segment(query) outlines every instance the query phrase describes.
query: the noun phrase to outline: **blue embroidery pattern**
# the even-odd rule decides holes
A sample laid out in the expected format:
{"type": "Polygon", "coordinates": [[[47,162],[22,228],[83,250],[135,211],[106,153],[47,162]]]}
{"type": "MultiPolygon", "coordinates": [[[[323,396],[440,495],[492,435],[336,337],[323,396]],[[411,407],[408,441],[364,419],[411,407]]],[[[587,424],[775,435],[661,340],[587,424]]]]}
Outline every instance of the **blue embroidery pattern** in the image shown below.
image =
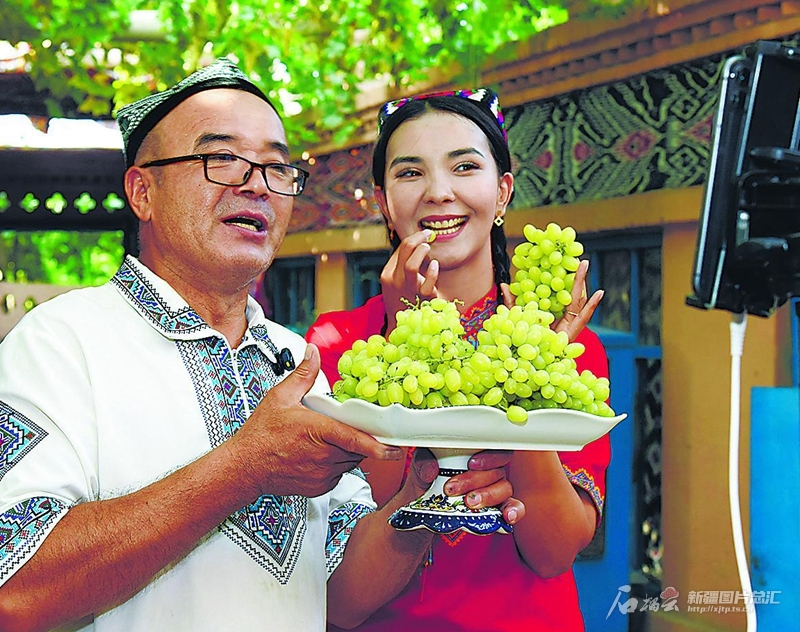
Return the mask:
{"type": "Polygon", "coordinates": [[[51,525],[55,523],[61,514],[67,511],[67,505],[61,501],[54,498],[42,497],[34,497],[20,503],[0,514],[0,580],[4,580],[8,576],[27,559],[28,554],[36,549],[51,525]]]}
{"type": "Polygon", "coordinates": [[[27,418],[4,403],[0,400],[0,479],[44,438],[48,434],[27,418]]]}
{"type": "Polygon", "coordinates": [[[604,498],[592,476],[584,468],[574,471],[562,464],[563,469],[572,484],[584,490],[589,494],[598,510],[598,514],[602,515],[604,504],[604,498]]]}
{"type": "Polygon", "coordinates": [[[326,569],[328,578],[338,566],[343,557],[346,544],[359,519],[374,511],[369,507],[360,503],[350,502],[339,507],[332,512],[329,517],[325,550],[326,558],[326,569]]]}
{"type": "Polygon", "coordinates": [[[196,312],[187,306],[178,312],[171,312],[165,300],[139,271],[126,259],[121,266],[111,281],[123,294],[128,300],[142,315],[145,319],[153,323],[160,331],[168,333],[189,333],[207,328],[207,324],[203,320],[196,312]]]}
{"type": "MultiPolygon", "coordinates": [[[[233,435],[245,422],[250,411],[256,407],[267,391],[280,381],[273,369],[265,349],[269,338],[266,326],[256,325],[249,329],[241,346],[233,353],[224,339],[213,334],[199,315],[189,307],[173,308],[159,294],[133,260],[126,260],[112,281],[125,297],[140,314],[166,335],[176,339],[176,345],[192,382],[212,447],[216,447],[233,435]],[[195,336],[204,330],[210,335],[198,340],[189,340],[187,334],[195,336]]],[[[265,495],[234,513],[218,528],[283,585],[288,582],[300,555],[307,527],[308,499],[300,496],[281,496],[265,495]]],[[[331,573],[341,559],[344,545],[358,519],[371,509],[353,502],[330,517],[331,535],[328,540],[329,557],[328,568],[331,573]]]]}
{"type": "Polygon", "coordinates": [[[255,502],[239,510],[221,525],[220,529],[281,583],[285,584],[289,579],[295,567],[306,531],[307,498],[297,496],[285,496],[263,495],[255,502]]]}
{"type": "Polygon", "coordinates": [[[216,447],[229,438],[238,430],[247,418],[247,411],[238,386],[232,362],[232,355],[228,346],[221,338],[210,337],[195,341],[176,341],[177,346],[192,379],[212,446],[216,447]]]}
{"type": "MultiPolygon", "coordinates": [[[[234,355],[224,340],[213,336],[195,341],[176,341],[177,345],[193,383],[212,446],[216,446],[232,436],[246,420],[249,410],[255,408],[266,392],[277,380],[266,358],[256,344],[244,346],[234,355]]],[[[233,514],[220,526],[220,530],[284,585],[288,581],[296,565],[305,536],[308,500],[300,496],[283,496],[265,495],[233,514]]]]}

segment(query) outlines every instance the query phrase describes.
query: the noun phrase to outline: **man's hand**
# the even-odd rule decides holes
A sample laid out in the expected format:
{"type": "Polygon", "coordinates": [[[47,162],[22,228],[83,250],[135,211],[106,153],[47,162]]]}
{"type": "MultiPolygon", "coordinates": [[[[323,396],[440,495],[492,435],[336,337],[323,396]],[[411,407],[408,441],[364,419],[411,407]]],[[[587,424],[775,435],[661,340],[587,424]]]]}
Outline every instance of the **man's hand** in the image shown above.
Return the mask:
{"type": "Polygon", "coordinates": [[[233,458],[239,459],[242,466],[244,484],[252,486],[254,499],[263,494],[317,496],[331,490],[338,482],[342,474],[355,468],[365,456],[383,460],[403,459],[404,453],[400,448],[383,445],[369,435],[302,406],[301,400],[315,382],[320,366],[319,352],[314,345],[308,345],[305,359],[286,379],[270,390],[239,431],[228,442],[233,458]]]}

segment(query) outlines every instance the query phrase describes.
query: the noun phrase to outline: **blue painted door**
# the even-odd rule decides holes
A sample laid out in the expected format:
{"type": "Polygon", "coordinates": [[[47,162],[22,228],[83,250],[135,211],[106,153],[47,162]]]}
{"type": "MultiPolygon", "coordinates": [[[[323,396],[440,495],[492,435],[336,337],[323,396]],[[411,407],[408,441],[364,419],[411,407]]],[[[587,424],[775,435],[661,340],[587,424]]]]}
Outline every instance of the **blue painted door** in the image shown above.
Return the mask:
{"type": "Polygon", "coordinates": [[[604,344],[609,360],[612,406],[617,413],[627,413],[628,417],[610,432],[612,460],[607,472],[604,516],[601,532],[603,547],[592,546],[593,554],[581,557],[575,564],[575,574],[587,632],[637,632],[644,629],[647,611],[640,610],[644,596],[659,597],[660,528],[661,378],[661,248],[659,235],[619,237],[586,244],[591,265],[589,288],[603,287],[606,293],[590,325],[604,344]],[[631,598],[638,599],[636,610],[626,615],[618,607],[631,598]],[[619,591],[625,586],[632,587],[628,593],[619,591]]]}
{"type": "Polygon", "coordinates": [[[578,560],[574,569],[587,632],[628,632],[628,620],[616,608],[609,614],[620,587],[629,584],[631,568],[634,508],[632,481],[632,470],[634,447],[634,428],[633,423],[634,397],[636,385],[635,364],[630,336],[595,327],[595,331],[599,334],[608,354],[610,375],[612,387],[611,404],[615,411],[628,413],[628,417],[610,432],[612,456],[606,479],[606,502],[604,514],[604,550],[599,558],[578,560]]]}

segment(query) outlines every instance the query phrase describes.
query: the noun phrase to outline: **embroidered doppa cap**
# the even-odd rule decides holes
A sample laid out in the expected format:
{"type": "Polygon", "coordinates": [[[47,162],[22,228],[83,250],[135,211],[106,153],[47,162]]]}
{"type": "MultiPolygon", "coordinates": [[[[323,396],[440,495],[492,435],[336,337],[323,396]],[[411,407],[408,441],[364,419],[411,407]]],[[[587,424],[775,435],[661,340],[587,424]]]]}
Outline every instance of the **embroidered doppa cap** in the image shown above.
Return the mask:
{"type": "Polygon", "coordinates": [[[232,62],[225,58],[220,58],[208,66],[191,74],[171,88],[144,98],[120,109],[117,115],[117,120],[123,139],[123,150],[127,167],[132,166],[137,152],[146,136],[155,126],[162,119],[179,104],[190,96],[209,89],[224,88],[244,90],[258,96],[275,109],[268,97],[232,62]]]}

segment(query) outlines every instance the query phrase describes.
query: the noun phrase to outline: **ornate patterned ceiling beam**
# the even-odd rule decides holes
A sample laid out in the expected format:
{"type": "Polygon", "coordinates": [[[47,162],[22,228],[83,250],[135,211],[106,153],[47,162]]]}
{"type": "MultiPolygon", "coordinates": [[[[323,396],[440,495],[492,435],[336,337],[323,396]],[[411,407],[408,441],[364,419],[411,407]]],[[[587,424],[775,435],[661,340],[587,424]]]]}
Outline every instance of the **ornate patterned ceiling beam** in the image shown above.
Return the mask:
{"type": "Polygon", "coordinates": [[[574,90],[616,81],[657,69],[737,49],[759,39],[776,39],[800,31],[800,3],[796,0],[701,0],[670,10],[666,5],[678,3],[661,2],[638,15],[619,22],[597,21],[593,23],[577,19],[543,34],[541,38],[533,38],[528,46],[518,48],[518,61],[496,65],[484,75],[486,84],[499,84],[505,105],[516,105],[565,93],[574,90]]]}

